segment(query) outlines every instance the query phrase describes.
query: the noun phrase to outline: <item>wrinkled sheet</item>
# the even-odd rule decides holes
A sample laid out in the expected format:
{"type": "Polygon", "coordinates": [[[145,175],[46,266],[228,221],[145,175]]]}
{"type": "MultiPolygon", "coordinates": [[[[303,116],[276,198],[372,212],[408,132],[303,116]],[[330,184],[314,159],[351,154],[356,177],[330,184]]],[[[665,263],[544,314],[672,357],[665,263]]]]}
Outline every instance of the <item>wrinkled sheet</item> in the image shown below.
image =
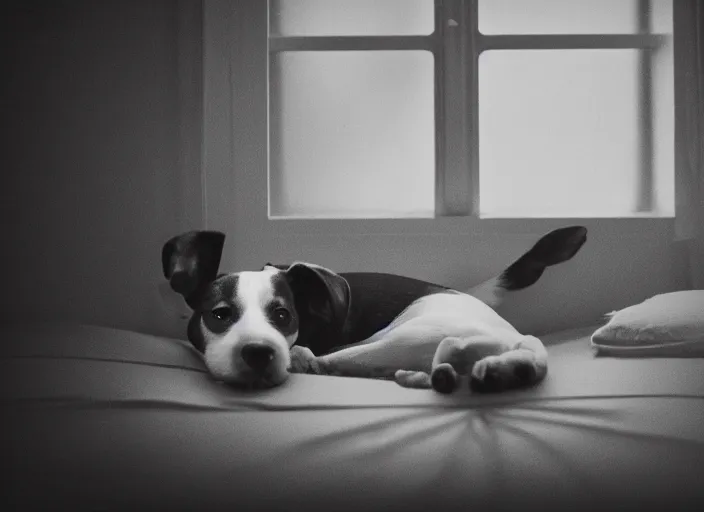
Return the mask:
{"type": "Polygon", "coordinates": [[[549,372],[544,382],[534,388],[497,395],[472,395],[468,389],[446,397],[430,390],[404,389],[389,381],[295,374],[280,389],[252,392],[237,391],[211,381],[198,355],[186,342],[87,325],[4,326],[0,331],[2,345],[0,401],[7,433],[2,436],[5,465],[9,463],[10,506],[26,509],[38,504],[70,504],[73,510],[207,510],[426,510],[440,506],[445,510],[584,509],[625,507],[641,510],[700,510],[704,493],[704,359],[632,359],[595,357],[588,340],[595,326],[543,337],[549,351],[549,372]]]}

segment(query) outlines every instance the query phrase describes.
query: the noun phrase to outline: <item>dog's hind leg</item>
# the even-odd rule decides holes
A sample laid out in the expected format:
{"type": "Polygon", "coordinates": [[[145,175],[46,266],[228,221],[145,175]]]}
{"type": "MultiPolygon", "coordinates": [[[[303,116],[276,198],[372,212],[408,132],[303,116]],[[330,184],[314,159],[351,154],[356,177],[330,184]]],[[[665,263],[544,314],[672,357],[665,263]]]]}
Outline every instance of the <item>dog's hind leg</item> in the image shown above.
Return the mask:
{"type": "Polygon", "coordinates": [[[543,380],[547,373],[547,360],[548,356],[546,348],[540,340],[533,336],[527,335],[511,349],[498,355],[490,355],[474,363],[470,377],[470,385],[473,390],[481,392],[495,392],[533,385],[543,380]]]}
{"type": "Polygon", "coordinates": [[[501,354],[511,350],[511,346],[489,335],[475,335],[466,337],[446,337],[439,344],[434,355],[430,373],[401,370],[395,373],[395,381],[403,387],[420,388],[432,388],[436,391],[443,393],[450,393],[458,388],[477,362],[489,356],[501,354]]]}

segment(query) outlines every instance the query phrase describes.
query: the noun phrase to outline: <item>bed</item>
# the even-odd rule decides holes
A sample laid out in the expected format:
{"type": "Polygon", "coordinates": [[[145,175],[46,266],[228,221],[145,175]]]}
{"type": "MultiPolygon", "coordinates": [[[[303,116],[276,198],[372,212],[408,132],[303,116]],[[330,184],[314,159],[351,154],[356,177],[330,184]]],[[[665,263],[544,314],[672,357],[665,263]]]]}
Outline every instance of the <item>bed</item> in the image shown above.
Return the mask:
{"type": "Polygon", "coordinates": [[[394,382],[295,374],[279,389],[244,393],[211,381],[198,354],[184,341],[95,326],[48,324],[2,326],[2,409],[6,432],[2,437],[11,510],[70,505],[72,510],[395,510],[516,510],[701,509],[704,497],[704,358],[621,358],[596,356],[588,342],[595,325],[542,337],[549,347],[550,365],[546,380],[533,389],[480,397],[463,391],[449,396],[423,390],[403,389],[394,382]]]}

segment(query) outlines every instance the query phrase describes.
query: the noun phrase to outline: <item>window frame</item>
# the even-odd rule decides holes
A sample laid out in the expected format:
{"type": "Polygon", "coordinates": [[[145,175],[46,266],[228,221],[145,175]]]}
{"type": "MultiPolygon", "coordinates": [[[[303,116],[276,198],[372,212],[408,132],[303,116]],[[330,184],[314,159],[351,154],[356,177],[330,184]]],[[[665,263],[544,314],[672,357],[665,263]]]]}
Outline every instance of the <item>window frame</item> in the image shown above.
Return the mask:
{"type": "MultiPolygon", "coordinates": [[[[199,69],[203,80],[200,177],[200,187],[194,187],[186,194],[197,194],[202,206],[202,215],[189,226],[197,228],[231,230],[234,224],[242,224],[243,229],[265,236],[298,235],[309,236],[381,234],[390,233],[401,235],[447,234],[466,235],[537,234],[569,224],[579,224],[608,236],[637,234],[656,238],[673,235],[675,218],[642,216],[618,217],[558,217],[522,218],[510,217],[480,218],[472,208],[456,213],[447,210],[432,218],[270,218],[268,214],[268,149],[269,141],[268,118],[268,3],[257,0],[203,0],[203,51],[199,69]],[[248,118],[248,123],[236,122],[243,117],[248,118]]],[[[677,26],[685,24],[692,0],[676,0],[674,12],[675,102],[681,104],[684,90],[692,79],[677,52],[692,41],[679,40],[677,26]]],[[[685,126],[681,108],[675,108],[675,172],[677,177],[692,140],[689,128],[685,126]]],[[[490,37],[494,44],[508,44],[519,39],[537,45],[556,36],[482,36],[485,45],[490,37]]],[[[468,16],[468,9],[451,11],[450,6],[458,7],[460,0],[445,0],[443,14],[468,16]]],[[[437,193],[448,195],[456,191],[444,172],[437,193]]],[[[465,175],[468,188],[476,178],[474,171],[465,175]]],[[[623,44],[623,37],[611,37],[611,44],[623,44]]],[[[476,95],[476,88],[466,95],[476,95]]],[[[476,204],[473,194],[469,200],[476,204]]],[[[477,129],[467,125],[466,130],[477,129]]]]}
{"type": "MultiPolygon", "coordinates": [[[[652,0],[637,0],[639,34],[537,34],[515,35],[482,34],[478,26],[478,0],[434,0],[434,31],[426,35],[344,36],[285,36],[268,34],[269,64],[278,52],[313,51],[344,51],[423,50],[433,53],[435,65],[435,217],[450,216],[468,216],[485,219],[491,216],[479,216],[479,58],[484,51],[496,50],[657,49],[667,36],[649,33],[652,0]]],[[[624,217],[669,217],[652,212],[653,201],[652,94],[650,81],[652,60],[646,52],[641,52],[639,80],[639,106],[642,113],[640,132],[643,154],[640,164],[639,200],[638,210],[624,217]]],[[[272,215],[269,210],[271,220],[288,219],[293,217],[272,215]]],[[[313,216],[301,215],[294,218],[309,219],[313,216]]],[[[330,215],[322,218],[349,218],[330,215]]],[[[270,15],[270,0],[268,0],[268,19],[270,15]]]]}

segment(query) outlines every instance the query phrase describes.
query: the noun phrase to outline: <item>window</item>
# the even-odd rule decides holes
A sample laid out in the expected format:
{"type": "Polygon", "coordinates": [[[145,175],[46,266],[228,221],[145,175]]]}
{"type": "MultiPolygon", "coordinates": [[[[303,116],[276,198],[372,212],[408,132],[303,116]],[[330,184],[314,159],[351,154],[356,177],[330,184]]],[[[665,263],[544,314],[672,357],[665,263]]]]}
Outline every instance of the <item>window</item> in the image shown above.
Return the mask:
{"type": "Polygon", "coordinates": [[[674,134],[672,28],[672,0],[269,0],[269,217],[274,218],[346,218],[463,216],[535,218],[556,217],[668,217],[674,215],[674,134]]]}

